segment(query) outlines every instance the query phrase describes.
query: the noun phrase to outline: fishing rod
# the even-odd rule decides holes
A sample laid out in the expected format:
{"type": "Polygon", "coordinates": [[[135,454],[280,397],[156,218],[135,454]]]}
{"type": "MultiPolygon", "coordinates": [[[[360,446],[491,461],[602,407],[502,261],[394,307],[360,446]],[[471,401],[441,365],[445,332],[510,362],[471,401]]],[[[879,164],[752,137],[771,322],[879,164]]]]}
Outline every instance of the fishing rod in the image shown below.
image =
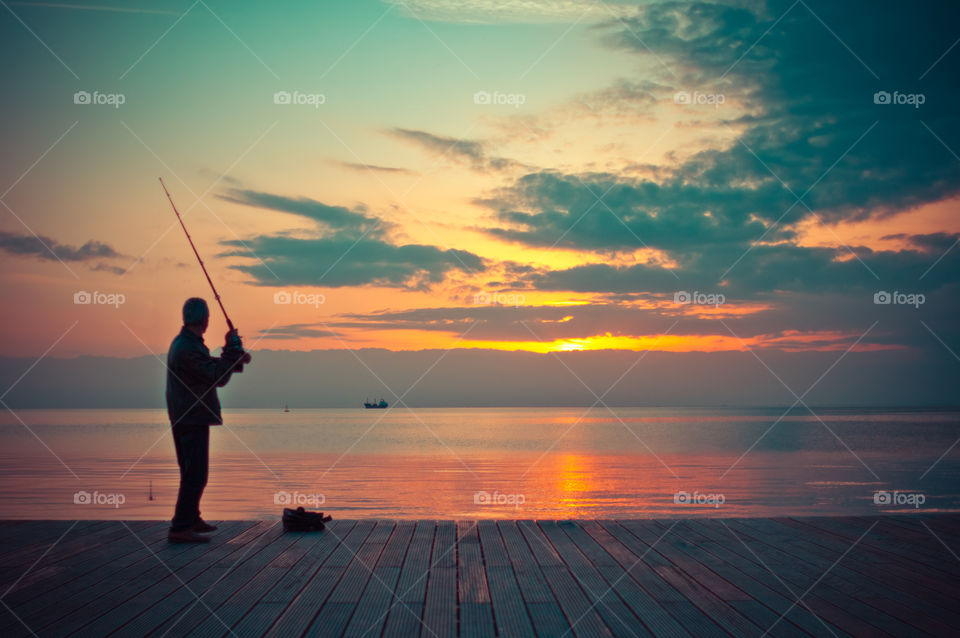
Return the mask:
{"type": "Polygon", "coordinates": [[[235,331],[234,325],[228,316],[220,297],[212,281],[185,225],[162,179],[158,178],[169,201],[197,259],[210,286],[217,302],[225,318],[230,331],[235,331]]]}

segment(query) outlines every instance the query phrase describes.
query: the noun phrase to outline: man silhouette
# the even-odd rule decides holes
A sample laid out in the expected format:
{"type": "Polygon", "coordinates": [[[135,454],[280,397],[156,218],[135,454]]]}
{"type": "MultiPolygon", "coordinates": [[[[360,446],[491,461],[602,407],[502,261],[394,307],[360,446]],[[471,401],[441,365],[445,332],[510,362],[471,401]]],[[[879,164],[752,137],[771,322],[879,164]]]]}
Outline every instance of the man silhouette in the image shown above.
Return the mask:
{"type": "Polygon", "coordinates": [[[200,516],[199,503],[207,482],[209,462],[209,426],[222,424],[221,409],[216,388],[225,386],[233,373],[242,371],[243,364],[250,362],[250,355],[244,352],[236,329],[227,333],[221,357],[212,357],[202,338],[209,321],[209,309],[203,298],[190,298],[183,304],[183,327],[169,348],[167,362],[166,399],[180,473],[180,485],[174,514],[167,538],[172,542],[208,542],[209,538],[199,533],[215,531],[216,527],[205,522],[200,516]]]}

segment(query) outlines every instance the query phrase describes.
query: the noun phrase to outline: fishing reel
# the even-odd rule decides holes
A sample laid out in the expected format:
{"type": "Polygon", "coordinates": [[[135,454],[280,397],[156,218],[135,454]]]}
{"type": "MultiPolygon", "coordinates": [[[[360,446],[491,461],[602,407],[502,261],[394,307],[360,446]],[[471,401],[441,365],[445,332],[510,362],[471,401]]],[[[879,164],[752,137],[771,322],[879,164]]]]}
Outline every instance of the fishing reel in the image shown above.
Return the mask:
{"type": "Polygon", "coordinates": [[[249,352],[244,351],[241,339],[237,330],[232,328],[226,335],[225,340],[224,353],[230,352],[232,357],[235,353],[239,353],[238,362],[234,369],[234,373],[242,373],[244,365],[249,364],[253,358],[249,352]]]}

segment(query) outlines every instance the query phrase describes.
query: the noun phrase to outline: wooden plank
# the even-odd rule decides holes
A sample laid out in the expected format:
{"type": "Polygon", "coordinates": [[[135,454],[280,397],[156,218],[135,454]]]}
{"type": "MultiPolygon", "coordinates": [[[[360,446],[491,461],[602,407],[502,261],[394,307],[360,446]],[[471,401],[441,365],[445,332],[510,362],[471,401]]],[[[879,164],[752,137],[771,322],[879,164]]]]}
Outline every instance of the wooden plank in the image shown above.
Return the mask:
{"type": "MultiPolygon", "coordinates": [[[[791,636],[807,636],[806,632],[788,621],[782,622],[782,615],[754,599],[758,595],[762,597],[768,593],[767,589],[753,587],[753,581],[748,578],[742,578],[739,572],[728,569],[722,561],[712,559],[710,554],[696,554],[696,546],[674,532],[681,522],[673,522],[669,527],[655,521],[638,521],[632,528],[637,534],[641,528],[648,530],[642,539],[649,544],[656,543],[654,550],[669,560],[684,574],[685,582],[694,583],[694,589],[700,596],[704,590],[711,592],[704,604],[716,605],[716,598],[727,604],[720,607],[722,614],[727,614],[728,608],[736,613],[718,617],[719,622],[728,622],[731,628],[742,622],[741,617],[749,620],[755,627],[763,629],[772,628],[774,635],[791,636]],[[740,585],[749,589],[752,594],[744,590],[740,585]]],[[[783,603],[784,611],[790,609],[789,603],[783,603]]],[[[777,599],[767,599],[772,603],[777,599]]]]}
{"type": "Polygon", "coordinates": [[[307,635],[338,636],[344,632],[356,607],[360,601],[364,592],[368,587],[383,589],[385,585],[374,571],[395,526],[394,521],[378,521],[375,528],[355,553],[354,557],[343,573],[339,581],[307,630],[307,635]]]}
{"type": "MultiPolygon", "coordinates": [[[[858,634],[872,626],[872,631],[883,631],[892,635],[910,632],[914,629],[884,612],[872,608],[855,597],[862,587],[849,592],[842,590],[842,578],[834,572],[851,555],[855,548],[845,556],[840,550],[828,559],[817,556],[789,543],[792,538],[780,534],[775,528],[767,528],[760,533],[740,519],[727,521],[730,527],[745,537],[753,538],[756,542],[755,551],[764,556],[760,548],[770,553],[785,554],[778,567],[771,567],[786,581],[796,583],[804,591],[811,590],[805,598],[816,612],[818,603],[824,601],[839,607],[847,614],[859,620],[862,625],[859,631],[853,632],[851,623],[844,630],[858,634]],[[799,571],[806,572],[804,576],[796,576],[799,571]],[[785,565],[795,568],[794,570],[785,569],[785,565]],[[770,551],[776,543],[776,552],[770,551]]],[[[849,544],[843,551],[851,549],[849,544]]],[[[851,585],[857,584],[847,581],[851,585]]]]}
{"type": "Polygon", "coordinates": [[[513,521],[498,521],[497,525],[524,599],[528,603],[542,603],[557,606],[557,602],[542,573],[536,558],[528,545],[517,523],[513,521]]]}
{"type": "Polygon", "coordinates": [[[337,541],[336,545],[318,568],[311,571],[309,578],[267,633],[268,636],[287,636],[303,634],[308,628],[347,568],[356,552],[373,530],[375,523],[371,521],[360,521],[344,536],[339,536],[334,527],[328,527],[324,534],[328,534],[337,541]]]}
{"type": "Polygon", "coordinates": [[[129,635],[144,635],[161,626],[169,628],[190,608],[199,604],[197,596],[203,597],[216,580],[226,573],[227,567],[216,567],[225,559],[237,562],[250,555],[259,546],[253,541],[265,535],[274,533],[276,525],[270,522],[249,522],[241,522],[235,527],[228,523],[223,528],[229,535],[231,528],[241,532],[232,536],[226,535],[211,542],[211,547],[201,560],[192,561],[182,567],[171,565],[186,585],[177,587],[170,592],[167,585],[153,589],[147,589],[140,595],[144,602],[141,612],[123,627],[123,632],[129,635]]]}
{"type": "Polygon", "coordinates": [[[423,624],[420,630],[420,636],[446,636],[457,635],[457,560],[456,523],[451,521],[439,521],[437,527],[437,531],[434,537],[431,553],[431,561],[423,612],[423,624]]]}
{"type": "Polygon", "coordinates": [[[461,604],[491,604],[490,595],[485,572],[477,525],[475,521],[457,521],[458,581],[459,600],[461,604]]]}
{"type": "MultiPolygon", "coordinates": [[[[907,543],[895,534],[891,535],[887,527],[880,518],[863,522],[820,520],[798,521],[806,526],[808,533],[813,534],[815,530],[821,532],[812,538],[826,540],[832,537],[843,539],[848,545],[857,539],[864,530],[871,528],[870,533],[860,541],[863,559],[881,563],[887,568],[896,569],[900,574],[914,573],[913,578],[919,582],[933,583],[932,590],[942,591],[942,581],[946,578],[950,596],[960,594],[960,588],[953,584],[959,574],[945,558],[951,554],[930,533],[925,537],[916,537],[907,543]]],[[[787,525],[791,521],[781,521],[787,525]]]]}
{"type": "Polygon", "coordinates": [[[881,517],[595,521],[335,521],[321,534],[283,534],[275,524],[251,521],[223,523],[209,545],[172,545],[165,543],[166,523],[157,520],[128,523],[90,521],[51,547],[70,522],[0,522],[0,538],[13,539],[4,576],[8,588],[30,568],[4,600],[26,625],[3,607],[0,622],[2,636],[223,635],[412,636],[686,636],[741,635],[838,638],[863,635],[960,635],[960,594],[949,552],[922,524],[934,526],[951,542],[960,537],[960,515],[881,517]],[[51,551],[31,568],[22,561],[42,557],[41,546],[51,551]],[[879,522],[859,544],[851,546],[874,521],[879,522]]]}
{"type": "MultiPolygon", "coordinates": [[[[25,577],[23,569],[17,568],[19,576],[24,576],[4,598],[4,602],[16,611],[18,615],[27,615],[67,601],[75,594],[99,586],[101,582],[144,558],[143,545],[132,533],[125,538],[101,546],[83,554],[81,558],[47,565],[41,560],[25,577]]],[[[137,535],[153,549],[165,541],[167,523],[141,524],[130,523],[137,535]]],[[[1,634],[6,624],[0,623],[1,634]]]]}
{"type": "Polygon", "coordinates": [[[630,572],[643,560],[625,548],[594,521],[580,523],[576,528],[565,530],[581,551],[591,559],[602,577],[632,612],[642,621],[649,632],[656,636],[686,636],[690,635],[677,620],[630,576],[630,572]]]}
{"type": "Polygon", "coordinates": [[[300,556],[294,560],[294,553],[288,550],[276,558],[267,569],[276,570],[276,582],[242,619],[234,628],[234,634],[241,636],[263,636],[274,624],[306,582],[339,544],[339,537],[346,535],[355,526],[355,521],[335,521],[329,524],[323,533],[293,533],[301,537],[294,546],[298,548],[295,554],[300,556]],[[281,566],[290,563],[285,569],[281,566]]]}
{"type": "MultiPolygon", "coordinates": [[[[747,536],[740,536],[744,541],[750,544],[750,551],[741,544],[730,542],[731,530],[726,530],[726,535],[718,539],[718,543],[710,547],[712,552],[719,553],[728,552],[739,555],[745,563],[753,562],[758,566],[770,569],[796,592],[798,596],[802,596],[803,605],[818,617],[852,635],[877,634],[888,635],[848,612],[844,608],[829,601],[812,592],[807,592],[807,582],[812,583],[807,576],[797,571],[798,561],[788,554],[755,545],[754,540],[747,536]]],[[[690,521],[689,524],[696,527],[705,534],[721,534],[712,526],[704,526],[705,521],[690,521]]]]}
{"type": "Polygon", "coordinates": [[[456,568],[456,525],[455,521],[438,521],[431,557],[431,565],[439,567],[445,567],[456,568]]]}
{"type": "Polygon", "coordinates": [[[189,635],[197,638],[219,636],[224,633],[224,626],[233,627],[276,585],[282,575],[294,564],[306,554],[309,539],[303,534],[286,534],[274,540],[269,550],[261,553],[260,562],[262,569],[246,579],[244,583],[232,594],[202,623],[195,628],[189,635]]]}
{"type": "Polygon", "coordinates": [[[445,567],[435,566],[430,569],[423,615],[423,625],[420,632],[420,636],[455,636],[457,632],[457,571],[455,567],[445,567]]]}
{"type": "Polygon", "coordinates": [[[771,633],[775,635],[810,635],[827,637],[845,635],[841,629],[817,617],[802,604],[797,604],[796,599],[802,592],[789,589],[771,572],[761,565],[745,560],[726,548],[724,544],[741,542],[728,532],[723,543],[717,542],[695,530],[686,520],[673,528],[674,535],[687,540],[686,544],[676,544],[677,549],[702,562],[749,594],[754,602],[761,604],[772,612],[774,616],[754,607],[742,609],[741,613],[753,611],[755,620],[767,627],[777,621],[777,625],[771,633]],[[781,622],[777,620],[781,615],[785,616],[781,622]]]}
{"type": "Polygon", "coordinates": [[[587,597],[543,532],[539,524],[522,520],[518,526],[540,567],[544,577],[575,636],[581,637],[608,636],[613,635],[592,603],[587,597]]]}
{"type": "Polygon", "coordinates": [[[604,531],[627,550],[627,555],[615,544],[611,542],[610,549],[612,555],[620,556],[622,560],[630,560],[629,577],[645,590],[689,633],[695,636],[706,635],[713,635],[722,630],[718,624],[705,612],[686,597],[663,576],[662,571],[670,568],[671,564],[634,535],[621,524],[628,521],[597,521],[604,531]]]}
{"type": "Polygon", "coordinates": [[[0,529],[6,529],[0,542],[0,568],[28,566],[34,562],[50,548],[52,544],[62,537],[78,536],[91,537],[114,526],[110,521],[91,520],[93,521],[28,521],[12,526],[7,523],[0,523],[0,529]]]}
{"type": "MultiPolygon", "coordinates": [[[[265,565],[293,540],[283,536],[281,528],[277,525],[253,540],[247,546],[252,546],[251,551],[238,563],[231,561],[234,567],[228,570],[221,580],[204,592],[202,602],[180,616],[175,630],[178,635],[186,635],[198,626],[201,633],[206,630],[205,620],[216,624],[218,631],[229,629],[231,608],[222,608],[223,604],[234,595],[236,591],[255,579],[265,565]]],[[[158,571],[160,578],[138,583],[134,582],[119,591],[119,595],[110,599],[118,604],[110,613],[83,627],[79,634],[89,636],[106,636],[151,607],[156,600],[183,588],[200,595],[178,572],[179,562],[169,561],[158,555],[164,563],[158,571]],[[133,594],[124,598],[128,592],[133,594]]],[[[184,566],[196,570],[195,562],[202,561],[208,565],[216,565],[219,561],[212,553],[212,544],[197,546],[200,551],[205,550],[205,557],[192,558],[189,565],[184,566]]]]}
{"type": "Polygon", "coordinates": [[[208,546],[172,546],[164,541],[156,545],[144,547],[142,543],[135,556],[136,562],[116,572],[96,586],[83,588],[51,608],[40,609],[29,616],[37,618],[35,630],[56,626],[57,631],[63,628],[77,629],[110,612],[113,608],[156,583],[170,577],[169,567],[180,565],[182,555],[188,560],[197,559],[212,549],[208,546]],[[164,563],[158,561],[159,556],[164,563]]]}
{"type": "Polygon", "coordinates": [[[513,521],[498,521],[497,525],[530,617],[534,629],[538,636],[550,636],[564,633],[568,624],[558,603],[546,580],[517,523],[513,521]]]}
{"type": "MultiPolygon", "coordinates": [[[[922,599],[937,604],[944,613],[951,613],[960,598],[960,589],[955,586],[952,579],[945,575],[938,579],[930,575],[929,571],[899,560],[890,562],[876,559],[880,555],[871,548],[871,544],[866,543],[858,545],[835,570],[837,576],[859,584],[858,592],[873,589],[875,583],[882,582],[884,591],[896,591],[898,596],[915,597],[914,592],[923,592],[922,599]]],[[[789,520],[765,520],[758,523],[752,521],[744,523],[762,535],[775,533],[794,534],[798,537],[791,542],[791,547],[802,549],[810,555],[828,560],[837,553],[846,551],[857,538],[851,540],[826,534],[805,534],[808,528],[802,527],[798,529],[789,520]]],[[[871,535],[876,528],[867,526],[871,535]]],[[[937,542],[931,537],[930,542],[937,542]]]]}
{"type": "Polygon", "coordinates": [[[396,590],[397,594],[391,604],[384,628],[384,637],[394,636],[403,638],[419,635],[431,562],[431,553],[437,526],[434,521],[418,521],[412,537],[410,545],[402,567],[396,590]]]}
{"type": "Polygon", "coordinates": [[[359,638],[366,636],[379,636],[396,593],[396,588],[403,562],[412,537],[415,525],[413,521],[402,521],[397,524],[380,557],[374,572],[375,577],[366,588],[345,631],[344,636],[359,638]]]}
{"type": "MultiPolygon", "coordinates": [[[[460,614],[460,635],[464,638],[491,638],[496,636],[491,603],[479,603],[461,602],[459,606],[460,614]]],[[[564,623],[562,626],[557,626],[558,633],[552,634],[558,636],[567,627],[564,623]]]]}
{"type": "MultiPolygon", "coordinates": [[[[935,633],[941,633],[944,624],[960,628],[960,613],[957,613],[958,601],[937,591],[911,581],[909,574],[905,577],[902,569],[888,564],[861,560],[861,553],[852,552],[832,570],[839,577],[859,585],[854,597],[883,612],[887,613],[908,623],[935,633]]],[[[825,560],[830,560],[850,547],[852,541],[826,535],[806,534],[807,527],[802,524],[785,520],[770,521],[770,525],[779,525],[803,537],[793,541],[793,545],[825,560]]],[[[763,529],[752,526],[761,535],[765,535],[763,529]]]]}
{"type": "Polygon", "coordinates": [[[396,592],[395,591],[401,568],[384,566],[382,559],[374,571],[374,576],[370,581],[357,606],[343,635],[347,637],[360,638],[366,636],[379,636],[396,592]]]}
{"type": "Polygon", "coordinates": [[[129,534],[126,528],[119,521],[106,521],[101,524],[79,531],[75,528],[66,533],[58,543],[56,539],[32,544],[17,551],[12,552],[0,563],[0,567],[6,568],[10,567],[26,569],[42,558],[45,564],[51,564],[61,561],[72,559],[105,543],[122,538],[129,534]]]}
{"type": "Polygon", "coordinates": [[[478,525],[478,533],[483,556],[486,578],[490,591],[490,597],[495,625],[499,634],[511,636],[536,636],[530,619],[506,549],[495,521],[489,520],[481,520],[478,525]]]}

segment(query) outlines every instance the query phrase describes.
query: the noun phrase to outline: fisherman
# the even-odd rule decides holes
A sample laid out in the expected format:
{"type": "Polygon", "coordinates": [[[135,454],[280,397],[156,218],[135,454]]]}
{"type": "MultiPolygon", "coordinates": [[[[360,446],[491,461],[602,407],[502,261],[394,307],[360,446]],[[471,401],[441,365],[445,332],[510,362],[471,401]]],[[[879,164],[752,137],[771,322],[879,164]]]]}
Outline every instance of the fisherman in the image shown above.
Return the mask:
{"type": "Polygon", "coordinates": [[[166,399],[180,473],[180,483],[177,501],[168,536],[170,542],[200,543],[209,541],[209,537],[200,534],[214,531],[216,527],[205,522],[200,516],[199,503],[207,482],[209,461],[209,425],[222,425],[221,409],[216,388],[225,386],[233,373],[242,371],[243,365],[250,362],[251,356],[244,351],[238,332],[232,329],[226,334],[224,347],[220,358],[212,357],[203,339],[209,320],[209,310],[204,298],[190,298],[182,305],[183,327],[170,346],[167,361],[166,399]]]}

